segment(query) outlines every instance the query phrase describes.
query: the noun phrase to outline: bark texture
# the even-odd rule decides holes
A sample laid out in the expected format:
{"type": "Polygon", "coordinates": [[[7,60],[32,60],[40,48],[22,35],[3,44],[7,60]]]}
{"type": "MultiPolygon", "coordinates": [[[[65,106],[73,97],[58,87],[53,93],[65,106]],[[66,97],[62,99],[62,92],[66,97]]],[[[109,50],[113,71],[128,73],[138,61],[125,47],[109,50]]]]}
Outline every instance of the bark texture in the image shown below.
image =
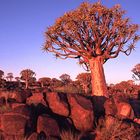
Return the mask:
{"type": "Polygon", "coordinates": [[[93,58],[89,60],[89,63],[91,72],[92,82],[92,95],[99,96],[107,96],[107,89],[105,77],[103,67],[103,62],[101,57],[99,55],[97,58],[93,58]]]}

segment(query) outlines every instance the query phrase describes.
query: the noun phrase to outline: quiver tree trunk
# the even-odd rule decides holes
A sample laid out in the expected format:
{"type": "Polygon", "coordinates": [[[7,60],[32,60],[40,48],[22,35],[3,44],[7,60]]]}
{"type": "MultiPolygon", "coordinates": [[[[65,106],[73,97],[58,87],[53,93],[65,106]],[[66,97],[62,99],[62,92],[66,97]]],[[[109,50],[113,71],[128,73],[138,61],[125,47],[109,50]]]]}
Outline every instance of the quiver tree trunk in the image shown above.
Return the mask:
{"type": "Polygon", "coordinates": [[[103,67],[103,62],[102,57],[98,56],[98,57],[90,59],[89,62],[91,72],[91,76],[92,90],[92,95],[99,96],[106,96],[107,98],[107,89],[105,77],[103,67]]]}

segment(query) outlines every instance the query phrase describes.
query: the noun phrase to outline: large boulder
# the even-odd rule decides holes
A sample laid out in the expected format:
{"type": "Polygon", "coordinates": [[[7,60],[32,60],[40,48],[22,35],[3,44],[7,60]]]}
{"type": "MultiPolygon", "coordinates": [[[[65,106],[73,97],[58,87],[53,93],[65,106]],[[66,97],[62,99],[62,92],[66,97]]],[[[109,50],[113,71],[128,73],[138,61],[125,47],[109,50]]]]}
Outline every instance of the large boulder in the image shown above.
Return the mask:
{"type": "Polygon", "coordinates": [[[25,104],[13,103],[12,102],[11,107],[13,113],[18,113],[23,115],[27,117],[30,117],[31,113],[31,110],[29,106],[25,104]]]}
{"type": "Polygon", "coordinates": [[[26,103],[29,105],[33,104],[36,105],[40,104],[40,103],[46,106],[46,105],[43,94],[41,93],[34,93],[33,95],[27,98],[26,103]]]}
{"type": "Polygon", "coordinates": [[[37,132],[40,133],[42,132],[45,133],[46,137],[52,136],[57,137],[61,134],[60,133],[59,127],[56,121],[57,120],[55,120],[46,114],[43,114],[39,116],[37,122],[37,132]]]}
{"type": "Polygon", "coordinates": [[[25,132],[25,129],[27,121],[28,118],[27,118],[23,115],[17,113],[13,113],[12,112],[8,113],[5,113],[0,115],[0,130],[4,132],[5,135],[21,136],[24,136],[25,132]]]}
{"type": "Polygon", "coordinates": [[[91,101],[80,95],[73,94],[69,94],[68,97],[68,101],[70,105],[71,111],[71,112],[70,116],[73,121],[74,124],[77,129],[82,131],[86,131],[91,130],[93,126],[94,118],[93,107],[91,101]]]}
{"type": "Polygon", "coordinates": [[[125,102],[121,102],[117,104],[117,116],[122,119],[129,119],[133,120],[134,118],[134,112],[130,104],[129,104],[125,102]]]}
{"type": "Polygon", "coordinates": [[[46,95],[46,99],[48,103],[51,110],[55,113],[59,115],[65,116],[68,117],[69,115],[69,109],[68,105],[66,101],[66,95],[64,94],[60,94],[53,92],[51,93],[47,93],[46,95]]]}
{"type": "Polygon", "coordinates": [[[117,108],[113,100],[114,99],[107,99],[104,104],[105,111],[105,115],[107,116],[111,115],[109,116],[116,116],[117,112],[117,108]]]}

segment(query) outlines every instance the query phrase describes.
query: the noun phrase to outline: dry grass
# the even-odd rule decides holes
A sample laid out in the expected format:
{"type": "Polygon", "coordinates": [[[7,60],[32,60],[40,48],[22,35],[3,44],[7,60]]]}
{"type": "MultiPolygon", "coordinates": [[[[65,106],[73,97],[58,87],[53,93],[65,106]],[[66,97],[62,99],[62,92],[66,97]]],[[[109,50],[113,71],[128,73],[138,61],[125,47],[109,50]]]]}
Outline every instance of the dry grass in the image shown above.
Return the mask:
{"type": "Polygon", "coordinates": [[[96,132],[97,136],[97,140],[135,140],[136,131],[135,130],[134,126],[132,124],[128,125],[125,125],[123,122],[116,119],[111,125],[107,127],[105,121],[101,124],[97,126],[96,132]]]}
{"type": "Polygon", "coordinates": [[[61,138],[61,140],[80,140],[80,138],[81,136],[77,134],[75,134],[70,130],[66,131],[62,131],[60,136],[61,138]]]}

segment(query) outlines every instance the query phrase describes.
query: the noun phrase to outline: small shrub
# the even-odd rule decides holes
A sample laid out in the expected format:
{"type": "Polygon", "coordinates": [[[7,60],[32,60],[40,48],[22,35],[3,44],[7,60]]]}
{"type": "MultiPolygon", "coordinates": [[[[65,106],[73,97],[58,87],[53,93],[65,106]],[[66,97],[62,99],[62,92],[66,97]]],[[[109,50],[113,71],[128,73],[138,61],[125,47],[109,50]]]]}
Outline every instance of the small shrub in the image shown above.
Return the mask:
{"type": "Polygon", "coordinates": [[[112,123],[111,124],[108,128],[106,125],[106,122],[105,121],[101,124],[98,125],[95,132],[97,136],[97,140],[99,139],[102,140],[135,140],[136,131],[133,125],[131,123],[130,126],[126,126],[128,125],[126,124],[122,121],[115,119],[116,120],[112,123]]]}

